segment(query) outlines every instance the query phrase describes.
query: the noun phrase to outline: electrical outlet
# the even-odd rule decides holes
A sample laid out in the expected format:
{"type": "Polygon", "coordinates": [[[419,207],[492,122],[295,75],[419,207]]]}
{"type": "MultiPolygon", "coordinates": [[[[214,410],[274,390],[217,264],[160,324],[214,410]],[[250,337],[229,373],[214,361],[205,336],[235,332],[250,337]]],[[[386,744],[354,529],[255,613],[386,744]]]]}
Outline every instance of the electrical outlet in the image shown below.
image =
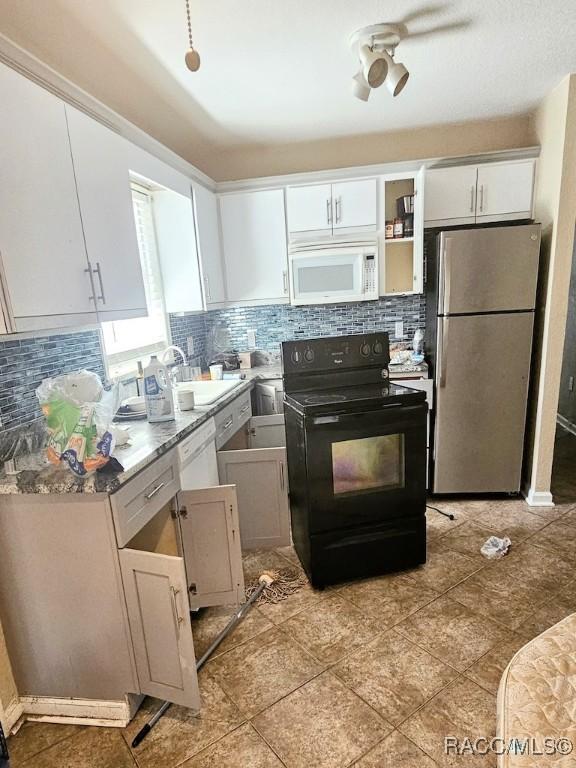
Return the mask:
{"type": "Polygon", "coordinates": [[[248,349],[255,349],[256,347],[256,330],[254,329],[249,329],[251,330],[247,330],[247,343],[248,349]]]}
{"type": "Polygon", "coordinates": [[[404,326],[403,321],[400,320],[395,322],[395,338],[398,339],[403,339],[404,337],[404,326]]]}
{"type": "Polygon", "coordinates": [[[194,339],[192,336],[188,336],[186,342],[187,340],[187,351],[188,357],[193,357],[195,348],[194,339]]]}

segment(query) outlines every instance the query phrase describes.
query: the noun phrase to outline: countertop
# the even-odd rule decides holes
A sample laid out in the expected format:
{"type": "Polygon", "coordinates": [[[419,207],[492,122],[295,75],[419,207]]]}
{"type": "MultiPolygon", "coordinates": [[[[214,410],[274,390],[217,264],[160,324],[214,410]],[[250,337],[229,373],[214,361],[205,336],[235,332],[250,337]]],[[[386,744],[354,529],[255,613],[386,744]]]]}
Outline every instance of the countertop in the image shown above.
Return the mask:
{"type": "Polygon", "coordinates": [[[245,377],[240,384],[211,406],[200,408],[185,412],[176,411],[175,421],[153,424],[143,421],[129,422],[131,439],[128,446],[116,448],[114,455],[124,468],[122,472],[97,472],[85,478],[76,478],[69,469],[50,465],[42,452],[19,458],[17,474],[8,474],[0,468],[0,495],[15,494],[65,494],[69,493],[110,494],[115,492],[154,460],[165,453],[241,394],[252,389],[256,380],[282,378],[281,365],[266,365],[240,371],[245,377]]]}

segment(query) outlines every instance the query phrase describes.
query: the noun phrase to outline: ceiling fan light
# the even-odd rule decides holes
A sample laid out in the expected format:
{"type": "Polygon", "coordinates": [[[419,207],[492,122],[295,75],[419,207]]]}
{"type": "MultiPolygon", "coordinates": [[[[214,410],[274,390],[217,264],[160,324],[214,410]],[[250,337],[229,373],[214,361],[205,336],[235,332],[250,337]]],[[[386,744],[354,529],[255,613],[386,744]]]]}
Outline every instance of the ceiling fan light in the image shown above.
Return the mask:
{"type": "Polygon", "coordinates": [[[372,88],[376,88],[382,85],[385,80],[388,73],[388,63],[382,53],[374,52],[369,46],[365,45],[360,48],[360,57],[363,67],[363,75],[368,84],[372,88]]]}
{"type": "Polygon", "coordinates": [[[362,71],[359,71],[353,78],[353,95],[357,98],[363,101],[367,101],[370,95],[371,89],[365,79],[362,71]]]}
{"type": "Polygon", "coordinates": [[[386,86],[389,91],[394,97],[398,96],[405,86],[409,78],[409,73],[405,66],[401,63],[392,62],[394,63],[389,67],[386,82],[386,86]]]}

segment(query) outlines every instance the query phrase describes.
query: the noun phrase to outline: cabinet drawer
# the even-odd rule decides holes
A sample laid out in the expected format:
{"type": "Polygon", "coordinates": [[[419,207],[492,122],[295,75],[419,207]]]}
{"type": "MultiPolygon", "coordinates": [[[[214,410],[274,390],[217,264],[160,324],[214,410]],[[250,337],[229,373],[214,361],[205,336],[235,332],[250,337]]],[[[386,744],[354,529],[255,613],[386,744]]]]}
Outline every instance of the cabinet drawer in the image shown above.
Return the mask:
{"type": "Polygon", "coordinates": [[[216,426],[216,436],[215,440],[217,449],[221,448],[238,430],[238,429],[250,419],[251,415],[251,401],[250,392],[247,392],[237,398],[219,412],[214,418],[216,426]]]}
{"type": "Polygon", "coordinates": [[[111,496],[111,502],[117,539],[119,547],[124,547],[130,540],[180,489],[179,475],[175,451],[171,452],[153,462],[151,466],[144,470],[125,486],[111,496]]]}

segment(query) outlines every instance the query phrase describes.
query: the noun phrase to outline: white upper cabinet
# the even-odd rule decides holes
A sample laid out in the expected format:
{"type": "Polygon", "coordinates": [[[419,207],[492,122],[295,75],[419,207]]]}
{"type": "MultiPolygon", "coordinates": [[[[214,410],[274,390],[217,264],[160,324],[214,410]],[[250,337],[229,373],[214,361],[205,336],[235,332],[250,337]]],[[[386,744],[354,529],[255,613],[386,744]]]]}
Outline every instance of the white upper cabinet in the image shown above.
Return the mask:
{"type": "Polygon", "coordinates": [[[153,208],[159,256],[161,267],[166,311],[172,313],[199,311],[204,309],[197,245],[197,238],[191,198],[169,190],[153,191],[153,208]]]}
{"type": "Polygon", "coordinates": [[[535,160],[525,160],[428,170],[426,176],[425,223],[431,226],[446,224],[462,224],[480,222],[503,221],[532,217],[532,206],[535,160]]]}
{"type": "Polygon", "coordinates": [[[147,307],[133,211],[128,160],[128,146],[126,140],[78,110],[66,105],[71,148],[87,252],[94,278],[97,308],[100,320],[114,320],[147,315],[147,307]]]}
{"type": "Polygon", "coordinates": [[[332,231],[332,221],[333,217],[332,206],[332,184],[322,184],[297,187],[288,187],[287,192],[287,209],[289,229],[290,233],[301,233],[312,232],[316,237],[320,234],[330,235],[332,231]]]}
{"type": "Polygon", "coordinates": [[[228,302],[255,301],[262,303],[269,301],[288,300],[287,255],[284,203],[284,191],[280,189],[228,194],[220,196],[220,206],[224,260],[228,302]]]}
{"type": "Polygon", "coordinates": [[[226,291],[223,268],[218,203],[216,195],[208,189],[198,184],[192,186],[199,255],[204,285],[204,293],[206,305],[219,304],[226,301],[226,291]]]}
{"type": "Polygon", "coordinates": [[[0,251],[4,274],[6,301],[11,310],[10,330],[20,331],[34,330],[92,322],[96,319],[91,280],[89,275],[69,144],[64,104],[53,95],[7,67],[0,65],[0,90],[2,94],[2,116],[0,123],[0,251]]]}
{"type": "Polygon", "coordinates": [[[377,215],[377,192],[376,179],[363,179],[361,180],[343,182],[332,184],[333,227],[334,233],[339,230],[352,229],[376,229],[377,215]]]}
{"type": "Polygon", "coordinates": [[[534,174],[534,160],[488,165],[478,167],[478,184],[477,217],[479,221],[497,220],[503,217],[528,218],[532,216],[532,205],[534,174]]]}
{"type": "Polygon", "coordinates": [[[426,189],[424,205],[424,218],[426,222],[440,222],[446,220],[462,220],[458,223],[474,223],[476,204],[477,166],[464,166],[429,170],[426,174],[426,189]]]}
{"type": "Polygon", "coordinates": [[[287,207],[289,232],[293,240],[303,240],[309,237],[314,239],[339,234],[376,230],[377,222],[377,179],[362,179],[335,183],[292,187],[287,188],[287,207]]]}

